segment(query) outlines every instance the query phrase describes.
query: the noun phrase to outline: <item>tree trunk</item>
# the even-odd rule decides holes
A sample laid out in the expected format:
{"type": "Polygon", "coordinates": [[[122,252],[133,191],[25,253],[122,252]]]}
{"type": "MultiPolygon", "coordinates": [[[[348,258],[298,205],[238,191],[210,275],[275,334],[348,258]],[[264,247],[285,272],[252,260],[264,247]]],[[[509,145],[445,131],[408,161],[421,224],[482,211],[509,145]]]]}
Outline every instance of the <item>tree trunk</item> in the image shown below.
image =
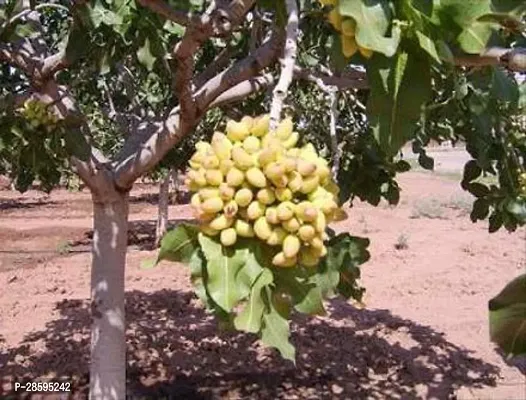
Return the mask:
{"type": "Polygon", "coordinates": [[[171,174],[173,186],[173,192],[175,196],[175,202],[173,203],[177,204],[179,203],[177,199],[179,198],[180,183],[179,178],[179,172],[176,168],[172,168],[170,172],[171,174]]]}
{"type": "Polygon", "coordinates": [[[166,232],[167,228],[168,220],[168,215],[170,186],[171,174],[167,172],[167,174],[161,183],[159,189],[158,213],[158,217],[156,229],[155,246],[158,247],[162,238],[166,232]]]}
{"type": "Polygon", "coordinates": [[[126,350],[124,297],[125,291],[125,266],[128,232],[128,194],[117,194],[104,202],[100,202],[94,199],[94,234],[93,238],[91,288],[92,328],[90,376],[90,399],[98,400],[103,399],[125,399],[126,369],[126,350]]]}

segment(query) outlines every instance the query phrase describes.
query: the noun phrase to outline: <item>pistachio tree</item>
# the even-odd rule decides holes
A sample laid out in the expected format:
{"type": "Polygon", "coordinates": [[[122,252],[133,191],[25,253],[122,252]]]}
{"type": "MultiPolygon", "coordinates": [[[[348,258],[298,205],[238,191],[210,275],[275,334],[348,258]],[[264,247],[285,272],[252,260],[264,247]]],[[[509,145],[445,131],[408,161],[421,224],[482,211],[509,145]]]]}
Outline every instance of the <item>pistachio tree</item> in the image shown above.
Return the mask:
{"type": "MultiPolygon", "coordinates": [[[[412,140],[420,154],[431,129],[442,129],[433,115],[444,102],[457,104],[459,126],[452,126],[453,132],[462,132],[474,160],[466,169],[463,185],[478,197],[474,210],[474,220],[490,216],[490,226],[512,229],[526,221],[526,199],[518,192],[518,171],[524,172],[524,137],[504,136],[506,124],[498,117],[503,110],[516,110],[524,95],[510,71],[525,71],[523,0],[443,1],[403,0],[278,1],[258,0],[185,0],[49,1],[10,0],[0,3],[0,127],[0,165],[23,191],[36,177],[50,188],[59,182],[62,171],[72,170],[91,191],[94,209],[91,294],[92,332],[90,375],[91,398],[125,398],[125,339],[124,284],[129,192],[138,179],[152,172],[167,155],[192,135],[199,123],[220,106],[229,116],[236,102],[243,101],[253,113],[262,105],[253,102],[258,93],[268,91],[274,100],[266,106],[272,131],[282,118],[281,107],[292,104],[298,83],[317,85],[331,100],[331,117],[326,129],[339,150],[337,175],[341,202],[357,197],[377,205],[382,197],[395,204],[399,196],[395,176],[409,166],[393,159],[400,147],[412,140]],[[482,188],[476,180],[483,172],[499,175],[499,186],[482,188]],[[360,110],[367,118],[356,118],[338,128],[336,108],[341,116],[360,110]],[[96,122],[105,112],[114,122],[109,129],[96,122]],[[149,97],[155,107],[144,107],[144,99],[149,97]]],[[[288,325],[277,318],[267,320],[283,336],[288,337],[288,325]]],[[[315,123],[308,116],[294,115],[299,127],[315,123]]],[[[347,286],[340,284],[341,275],[336,273],[330,283],[345,293],[347,286]]],[[[361,241],[358,254],[363,254],[366,243],[361,241]]],[[[343,247],[357,244],[346,242],[343,247]]]]}

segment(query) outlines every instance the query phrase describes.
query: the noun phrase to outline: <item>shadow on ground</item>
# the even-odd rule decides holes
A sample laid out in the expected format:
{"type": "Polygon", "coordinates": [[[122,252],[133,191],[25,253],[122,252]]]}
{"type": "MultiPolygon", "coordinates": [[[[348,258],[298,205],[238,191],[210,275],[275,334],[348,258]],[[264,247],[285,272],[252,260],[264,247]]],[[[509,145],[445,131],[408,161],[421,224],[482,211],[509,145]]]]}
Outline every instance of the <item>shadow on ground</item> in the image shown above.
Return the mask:
{"type": "MultiPolygon", "coordinates": [[[[155,248],[154,241],[155,243],[156,220],[138,220],[136,221],[130,221],[128,225],[128,246],[134,246],[140,250],[149,251],[155,248]]],[[[85,231],[84,238],[77,240],[73,240],[69,242],[72,248],[76,250],[90,251],[93,237],[93,230],[85,231]]],[[[175,228],[178,225],[184,223],[195,223],[196,219],[173,219],[168,222],[168,230],[175,228]]]]}
{"type": "MultiPolygon", "coordinates": [[[[191,293],[162,290],[154,293],[135,291],[127,292],[128,346],[128,389],[133,398],[209,399],[222,397],[250,399],[401,398],[433,398],[448,399],[460,385],[477,387],[495,384],[498,368],[472,356],[469,352],[444,339],[443,335],[430,328],[396,316],[385,310],[358,310],[341,301],[330,302],[331,318],[295,319],[292,339],[297,348],[297,367],[281,359],[275,352],[262,349],[254,336],[234,333],[218,333],[214,320],[198,307],[191,293]]],[[[78,396],[82,397],[87,393],[90,314],[87,300],[64,300],[55,305],[61,317],[48,323],[45,330],[30,333],[18,347],[6,349],[0,357],[3,362],[1,383],[4,391],[8,389],[15,378],[20,380],[51,376],[71,380],[78,396]]],[[[4,396],[15,398],[12,392],[5,392],[4,396]]]]}
{"type": "Polygon", "coordinates": [[[4,211],[26,209],[31,209],[49,205],[56,205],[58,202],[45,199],[32,200],[20,199],[10,199],[0,198],[0,211],[4,211]]]}

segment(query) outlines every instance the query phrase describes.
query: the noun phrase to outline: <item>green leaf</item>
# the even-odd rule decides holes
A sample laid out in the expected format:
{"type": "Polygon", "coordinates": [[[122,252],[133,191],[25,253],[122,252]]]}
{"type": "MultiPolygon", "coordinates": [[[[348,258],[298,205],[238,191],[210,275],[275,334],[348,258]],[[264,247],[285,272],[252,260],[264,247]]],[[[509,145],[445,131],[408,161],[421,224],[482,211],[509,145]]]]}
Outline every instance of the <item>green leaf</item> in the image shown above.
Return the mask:
{"type": "Polygon", "coordinates": [[[201,249],[197,248],[193,253],[189,259],[188,264],[190,268],[191,274],[191,281],[194,287],[194,291],[203,304],[209,309],[214,309],[213,305],[210,300],[205,286],[206,272],[206,260],[201,249]]]}
{"type": "Polygon", "coordinates": [[[526,354],[526,273],[516,278],[512,281],[495,297],[489,301],[489,312],[490,334],[491,340],[507,353],[514,356],[519,355],[526,354]]]}
{"type": "Polygon", "coordinates": [[[438,64],[439,64],[443,63],[439,55],[436,47],[434,42],[426,35],[422,32],[420,31],[416,31],[417,38],[421,48],[427,52],[438,64]]]}
{"type": "Polygon", "coordinates": [[[289,328],[289,322],[279,314],[270,300],[270,296],[267,290],[267,298],[268,310],[263,317],[263,326],[261,332],[261,338],[263,343],[268,346],[276,348],[280,353],[282,357],[295,363],[295,350],[289,341],[289,337],[290,333],[289,328]]]}
{"type": "Polygon", "coordinates": [[[190,261],[198,246],[198,229],[196,226],[187,224],[181,224],[174,229],[166,233],[161,241],[161,245],[157,260],[157,263],[164,260],[187,263],[190,261]]]}
{"type": "Polygon", "coordinates": [[[487,46],[493,32],[494,28],[492,23],[475,21],[469,26],[464,29],[457,39],[463,51],[470,54],[480,54],[487,46]]]}
{"type": "Polygon", "coordinates": [[[245,239],[237,243],[242,247],[247,249],[247,253],[245,265],[240,269],[236,275],[236,281],[241,289],[242,287],[247,296],[254,283],[262,273],[264,268],[272,268],[272,259],[274,252],[267,246],[261,243],[261,241],[257,239],[245,239]]]}
{"type": "Polygon", "coordinates": [[[359,266],[369,260],[370,255],[367,249],[370,243],[368,239],[352,236],[347,233],[342,233],[330,239],[327,245],[328,250],[327,255],[319,267],[315,279],[322,292],[323,297],[333,297],[338,293],[347,298],[353,297],[359,301],[363,293],[363,289],[359,287],[356,281],[360,275],[359,266]]]}
{"type": "Polygon", "coordinates": [[[244,298],[246,294],[235,279],[240,269],[245,265],[247,254],[247,249],[224,248],[221,244],[201,233],[199,233],[198,239],[207,261],[206,269],[208,275],[206,285],[209,295],[223,310],[230,312],[238,302],[244,298]]]}
{"type": "Polygon", "coordinates": [[[499,230],[502,226],[504,222],[502,218],[502,214],[498,212],[494,211],[490,217],[489,218],[489,233],[493,233],[499,230]]]}
{"type": "Polygon", "coordinates": [[[80,160],[85,162],[90,160],[91,154],[91,147],[83,133],[81,128],[77,126],[71,126],[65,130],[64,137],[65,143],[65,147],[68,154],[79,159],[80,160]]]}
{"type": "Polygon", "coordinates": [[[475,182],[474,183],[470,183],[465,185],[466,190],[467,190],[476,197],[478,198],[487,196],[489,194],[489,190],[487,186],[483,184],[475,182]]]}
{"type": "Polygon", "coordinates": [[[494,67],[493,72],[491,90],[493,96],[497,99],[506,102],[511,103],[515,107],[518,105],[520,93],[518,84],[516,80],[512,77],[507,74],[503,69],[498,67],[494,67]]]}
{"type": "Polygon", "coordinates": [[[146,38],[143,45],[137,50],[137,56],[138,60],[148,71],[152,71],[156,60],[155,56],[152,53],[150,46],[150,42],[149,38],[146,38]]]}
{"type": "Polygon", "coordinates": [[[264,269],[256,280],[251,289],[248,301],[243,310],[238,314],[234,320],[234,324],[236,329],[252,333],[257,333],[261,328],[262,318],[265,308],[265,303],[262,294],[262,289],[265,287],[270,285],[273,281],[273,277],[272,272],[268,269],[264,269]]]}
{"type": "Polygon", "coordinates": [[[518,198],[510,200],[506,206],[507,211],[511,214],[521,223],[526,223],[526,199],[522,198],[518,198]]]}
{"type": "Polygon", "coordinates": [[[396,53],[400,40],[400,30],[398,26],[393,27],[392,32],[392,37],[385,37],[391,22],[391,10],[387,2],[382,0],[340,0],[339,7],[340,14],[354,18],[356,22],[356,40],[359,45],[390,57],[396,53]]]}
{"type": "Polygon", "coordinates": [[[430,97],[431,91],[430,64],[428,60],[405,52],[401,52],[391,59],[378,55],[374,56],[370,61],[367,70],[368,78],[371,88],[371,92],[369,96],[367,111],[371,128],[377,141],[385,152],[391,157],[397,154],[401,147],[414,136],[417,122],[420,118],[421,108],[430,97]]]}
{"type": "Polygon", "coordinates": [[[470,218],[472,222],[476,222],[479,220],[484,220],[489,214],[489,203],[486,199],[482,198],[478,198],[473,204],[473,208],[470,214],[470,218]]]}
{"type": "Polygon", "coordinates": [[[171,34],[173,35],[182,36],[185,30],[184,26],[178,24],[174,22],[167,20],[162,28],[171,34]]]}
{"type": "Polygon", "coordinates": [[[445,41],[441,40],[440,39],[437,43],[437,52],[441,60],[442,60],[448,63],[453,64],[455,59],[454,55],[449,46],[445,41]]]}
{"type": "Polygon", "coordinates": [[[434,170],[434,160],[431,156],[430,158],[425,151],[421,151],[418,157],[418,161],[419,165],[423,168],[427,170],[434,170]]]}
{"type": "Polygon", "coordinates": [[[479,178],[482,173],[482,170],[478,164],[476,160],[470,160],[465,164],[464,168],[463,177],[461,185],[464,190],[467,190],[467,184],[479,178]]]}
{"type": "Polygon", "coordinates": [[[295,309],[299,312],[311,315],[325,315],[326,312],[323,303],[321,290],[315,281],[310,281],[308,278],[300,276],[301,272],[298,268],[294,268],[290,269],[275,269],[274,272],[276,290],[288,293],[292,296],[292,300],[295,309]]]}
{"type": "Polygon", "coordinates": [[[90,46],[87,31],[84,27],[80,26],[77,22],[73,22],[72,26],[68,34],[65,45],[65,52],[68,63],[72,64],[86,55],[90,46]],[[84,43],[84,45],[79,45],[79,43],[84,43]]]}

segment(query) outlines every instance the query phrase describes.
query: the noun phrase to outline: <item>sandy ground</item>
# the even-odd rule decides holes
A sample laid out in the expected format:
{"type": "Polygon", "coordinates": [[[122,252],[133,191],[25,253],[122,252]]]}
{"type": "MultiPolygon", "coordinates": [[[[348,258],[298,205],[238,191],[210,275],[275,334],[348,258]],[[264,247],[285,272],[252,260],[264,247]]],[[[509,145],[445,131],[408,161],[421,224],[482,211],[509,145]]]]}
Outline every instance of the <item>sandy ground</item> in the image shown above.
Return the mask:
{"type": "MultiPolygon", "coordinates": [[[[362,268],[367,308],[361,311],[338,299],[328,304],[330,316],[311,319],[295,317],[292,338],[298,350],[297,367],[280,359],[275,352],[262,348],[254,336],[218,332],[213,318],[206,314],[190,292],[187,269],[180,265],[164,264],[153,270],[140,269],[141,261],[156,254],[149,250],[156,215],[154,189],[141,187],[133,192],[127,276],[128,366],[128,390],[134,398],[169,397],[180,399],[454,399],[526,399],[526,377],[502,360],[488,339],[487,302],[506,282],[526,269],[526,232],[488,234],[486,223],[472,224],[469,220],[470,199],[454,181],[429,174],[407,173],[398,179],[403,189],[401,204],[395,209],[385,205],[375,208],[357,203],[350,211],[350,220],[337,224],[337,230],[348,230],[354,235],[371,237],[371,260],[362,268]]],[[[91,206],[89,194],[58,191],[48,196],[33,191],[23,195],[1,190],[0,199],[0,397],[17,398],[24,396],[12,390],[14,380],[53,378],[73,382],[73,398],[86,398],[89,344],[89,299],[91,206]]],[[[188,206],[172,206],[170,212],[179,219],[190,216],[188,206]]]]}

